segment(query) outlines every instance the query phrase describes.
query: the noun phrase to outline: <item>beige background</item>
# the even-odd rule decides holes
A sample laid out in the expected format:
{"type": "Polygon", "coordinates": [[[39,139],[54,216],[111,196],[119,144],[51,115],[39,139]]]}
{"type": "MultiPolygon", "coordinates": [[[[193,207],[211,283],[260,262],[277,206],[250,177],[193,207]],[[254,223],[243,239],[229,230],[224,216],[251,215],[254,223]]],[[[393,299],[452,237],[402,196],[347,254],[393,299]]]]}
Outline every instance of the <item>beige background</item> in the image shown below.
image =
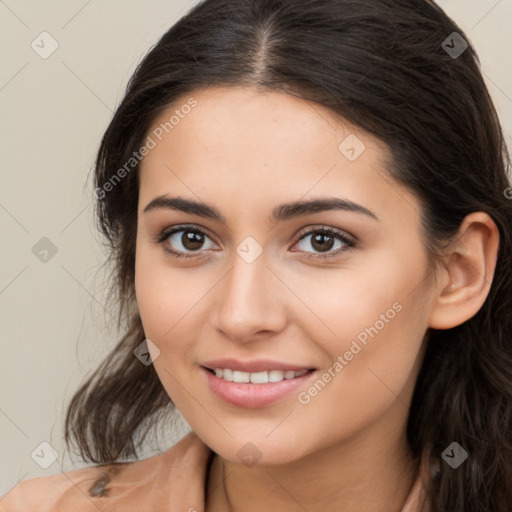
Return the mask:
{"type": "MultiPolygon", "coordinates": [[[[123,94],[127,80],[146,51],[196,1],[174,0],[117,0],[30,1],[0,0],[1,66],[0,70],[1,162],[0,187],[0,226],[2,235],[0,277],[0,336],[2,351],[0,362],[0,496],[19,480],[58,473],[82,466],[75,455],[64,453],[62,425],[65,405],[86,374],[95,367],[116,341],[113,314],[104,304],[104,279],[98,269],[104,259],[101,239],[95,231],[92,214],[92,185],[90,171],[101,136],[123,94]],[[59,43],[57,50],[46,59],[41,58],[30,45],[44,30],[59,43]],[[31,457],[32,452],[49,454],[43,442],[51,443],[59,457],[45,470],[31,457]],[[39,260],[31,249],[44,237],[48,238],[58,251],[54,254],[48,253],[46,263],[39,260]]],[[[512,0],[438,0],[440,4],[467,34],[480,56],[483,72],[499,113],[510,146],[512,130],[512,70],[510,52],[512,45],[512,0]]],[[[178,433],[169,432],[166,446],[149,446],[140,456],[148,456],[174,443],[186,431],[187,425],[181,422],[178,433]]]]}

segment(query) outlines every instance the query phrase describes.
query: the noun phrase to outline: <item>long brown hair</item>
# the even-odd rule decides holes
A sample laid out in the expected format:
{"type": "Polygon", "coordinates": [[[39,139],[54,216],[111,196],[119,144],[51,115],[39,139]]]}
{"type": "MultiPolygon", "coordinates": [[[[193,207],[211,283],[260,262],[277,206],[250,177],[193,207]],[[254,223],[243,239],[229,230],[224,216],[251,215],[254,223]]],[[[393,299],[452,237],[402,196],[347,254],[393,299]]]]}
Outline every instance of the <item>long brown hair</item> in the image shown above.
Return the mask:
{"type": "Polygon", "coordinates": [[[412,190],[421,202],[426,251],[435,260],[444,242],[456,234],[465,215],[475,211],[487,212],[499,228],[500,244],[494,279],[486,301],[476,315],[459,326],[446,330],[429,329],[426,353],[413,396],[407,427],[408,444],[415,459],[426,455],[432,465],[441,460],[438,473],[427,485],[427,502],[434,512],[510,512],[512,501],[512,203],[508,198],[510,161],[499,120],[481,74],[478,57],[463,31],[434,2],[421,0],[202,0],[164,34],[138,66],[100,144],[95,169],[97,223],[109,244],[113,274],[111,298],[119,303],[119,323],[123,317],[130,326],[108,357],[75,394],[68,407],[65,429],[67,447],[73,439],[85,460],[107,464],[134,455],[150,429],[174,407],[152,365],[140,364],[133,351],[145,338],[134,294],[134,269],[138,192],[138,164],[119,173],[146,139],[152,122],[165,107],[201,88],[219,85],[251,85],[293,94],[325,106],[384,141],[393,153],[392,177],[412,190]],[[457,470],[442,461],[441,454],[453,442],[459,443],[470,456],[457,470]]]}

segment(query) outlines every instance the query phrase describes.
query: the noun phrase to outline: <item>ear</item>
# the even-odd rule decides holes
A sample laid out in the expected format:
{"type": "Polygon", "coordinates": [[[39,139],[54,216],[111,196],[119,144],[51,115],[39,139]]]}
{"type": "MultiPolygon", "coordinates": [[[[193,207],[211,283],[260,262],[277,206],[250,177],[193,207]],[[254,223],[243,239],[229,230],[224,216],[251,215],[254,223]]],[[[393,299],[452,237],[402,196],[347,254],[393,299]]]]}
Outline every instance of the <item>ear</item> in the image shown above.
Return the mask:
{"type": "Polygon", "coordinates": [[[483,212],[475,212],[466,216],[452,245],[449,249],[446,260],[441,268],[442,278],[438,282],[438,287],[429,320],[429,326],[435,329],[448,329],[459,325],[474,316],[480,309],[488,295],[494,275],[498,253],[499,243],[499,231],[496,225],[489,215],[483,212]]]}

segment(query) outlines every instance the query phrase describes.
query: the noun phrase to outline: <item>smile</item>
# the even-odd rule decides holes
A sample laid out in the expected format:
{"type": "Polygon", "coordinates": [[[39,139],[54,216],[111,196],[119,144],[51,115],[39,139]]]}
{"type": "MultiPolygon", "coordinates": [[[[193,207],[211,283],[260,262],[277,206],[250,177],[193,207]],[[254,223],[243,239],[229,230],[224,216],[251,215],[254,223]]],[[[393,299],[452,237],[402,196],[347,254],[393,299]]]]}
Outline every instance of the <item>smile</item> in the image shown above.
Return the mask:
{"type": "Polygon", "coordinates": [[[238,383],[249,383],[262,384],[279,382],[288,379],[292,379],[306,374],[309,370],[305,369],[298,371],[289,371],[277,370],[254,372],[239,371],[227,368],[216,368],[212,370],[216,376],[226,381],[238,383]]]}
{"type": "Polygon", "coordinates": [[[308,383],[316,377],[319,372],[310,369],[290,370],[277,370],[273,369],[267,371],[249,372],[227,368],[213,368],[201,367],[201,371],[205,378],[205,384],[221,401],[232,406],[251,409],[268,406],[291,396],[303,387],[307,387],[308,383]]]}

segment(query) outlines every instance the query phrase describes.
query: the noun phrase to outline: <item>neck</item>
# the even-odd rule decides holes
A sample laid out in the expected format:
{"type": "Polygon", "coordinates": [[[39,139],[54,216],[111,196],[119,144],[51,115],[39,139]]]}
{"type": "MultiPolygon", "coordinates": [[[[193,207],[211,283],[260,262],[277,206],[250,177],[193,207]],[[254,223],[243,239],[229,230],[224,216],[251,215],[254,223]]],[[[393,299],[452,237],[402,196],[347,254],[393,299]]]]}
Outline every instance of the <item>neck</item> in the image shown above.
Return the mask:
{"type": "Polygon", "coordinates": [[[354,512],[400,512],[418,475],[418,464],[409,453],[405,436],[405,424],[395,425],[386,429],[374,423],[364,431],[341,442],[318,450],[298,460],[280,465],[256,465],[249,467],[226,460],[215,453],[211,466],[206,495],[207,512],[258,512],[262,510],[277,510],[284,512],[339,510],[354,512]]]}

